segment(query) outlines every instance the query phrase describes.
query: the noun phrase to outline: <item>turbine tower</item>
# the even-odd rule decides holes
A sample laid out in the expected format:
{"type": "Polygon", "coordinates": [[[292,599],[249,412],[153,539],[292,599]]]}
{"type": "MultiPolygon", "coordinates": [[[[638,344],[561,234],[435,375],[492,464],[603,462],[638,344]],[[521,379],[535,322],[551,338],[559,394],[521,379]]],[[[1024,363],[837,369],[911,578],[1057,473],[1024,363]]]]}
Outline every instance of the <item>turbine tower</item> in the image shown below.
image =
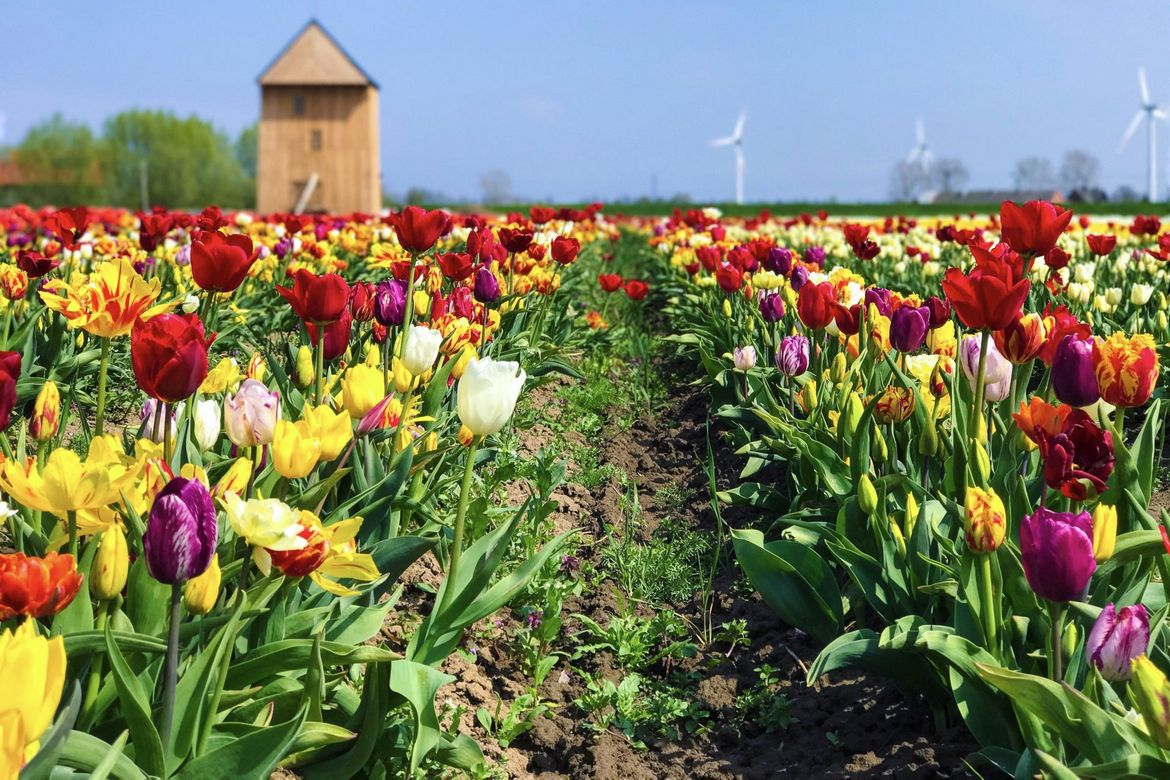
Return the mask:
{"type": "Polygon", "coordinates": [[[1123,136],[1119,145],[1119,152],[1124,148],[1137,129],[1144,117],[1146,121],[1147,143],[1147,195],[1149,202],[1155,202],[1157,198],[1156,120],[1166,121],[1168,116],[1150,97],[1144,67],[1138,67],[1138,74],[1141,99],[1141,106],[1132,119],[1123,136]]]}
{"type": "Polygon", "coordinates": [[[931,166],[933,162],[933,155],[926,142],[925,132],[923,120],[920,117],[915,124],[915,136],[916,140],[915,145],[907,156],[906,162],[910,165],[921,167],[924,171],[928,170],[931,166]]]}
{"type": "Polygon", "coordinates": [[[735,204],[743,204],[743,185],[745,169],[745,162],[742,145],[743,139],[743,132],[746,119],[746,109],[740,113],[733,132],[730,136],[712,140],[709,144],[713,147],[732,146],[735,156],[735,204]]]}

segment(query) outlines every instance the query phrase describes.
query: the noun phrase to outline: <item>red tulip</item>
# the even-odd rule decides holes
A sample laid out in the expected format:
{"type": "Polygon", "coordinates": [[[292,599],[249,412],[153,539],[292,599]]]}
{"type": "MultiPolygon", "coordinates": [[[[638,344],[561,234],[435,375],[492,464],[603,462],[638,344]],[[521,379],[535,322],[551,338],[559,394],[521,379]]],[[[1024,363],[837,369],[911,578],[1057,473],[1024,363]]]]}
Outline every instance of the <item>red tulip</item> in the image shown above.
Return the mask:
{"type": "Polygon", "coordinates": [[[473,271],[471,256],[465,253],[445,253],[437,255],[437,261],[443,276],[452,281],[461,281],[467,279],[473,271]]]}
{"type": "Polygon", "coordinates": [[[553,240],[551,247],[552,256],[553,260],[562,265],[569,265],[576,259],[580,250],[580,242],[575,238],[563,236],[559,236],[553,240]]]}
{"type": "Polygon", "coordinates": [[[258,254],[250,238],[242,234],[223,235],[217,231],[203,231],[191,243],[191,271],[195,282],[201,289],[217,292],[232,292],[239,288],[248,274],[258,254]]]}
{"type": "Polygon", "coordinates": [[[408,206],[399,213],[389,215],[388,220],[395,230],[400,244],[406,250],[413,253],[425,252],[435,245],[439,238],[450,230],[451,224],[449,215],[442,210],[427,211],[417,206],[408,206]]]}
{"type": "Polygon", "coordinates": [[[819,330],[827,326],[834,318],[836,311],[839,307],[833,285],[829,282],[823,282],[819,284],[804,284],[798,293],[797,312],[800,319],[807,327],[813,330],[819,330]]]}
{"type": "Polygon", "coordinates": [[[725,264],[716,271],[716,280],[720,288],[727,292],[737,292],[742,286],[743,272],[733,265],[729,264],[725,264]]]}
{"type": "Polygon", "coordinates": [[[1086,236],[1086,240],[1091,252],[1095,255],[1100,256],[1106,256],[1113,252],[1116,246],[1117,238],[1115,235],[1095,235],[1091,234],[1086,236]]]}
{"type": "Polygon", "coordinates": [[[359,281],[352,284],[350,290],[349,310],[354,320],[361,322],[367,322],[373,319],[376,291],[376,287],[372,282],[359,281]]]}
{"type": "Polygon", "coordinates": [[[147,252],[153,252],[174,226],[173,218],[163,210],[149,215],[140,213],[139,217],[140,221],[139,242],[142,249],[147,252]]]}
{"type": "Polygon", "coordinates": [[[598,279],[599,283],[604,292],[610,293],[614,292],[621,288],[623,284],[623,278],[618,274],[599,274],[598,279]]]}
{"type": "Polygon", "coordinates": [[[89,209],[83,207],[61,209],[45,219],[44,224],[47,229],[56,235],[65,249],[72,251],[78,248],[78,242],[87,229],[90,219],[89,209]]]}
{"type": "Polygon", "coordinates": [[[534,237],[533,230],[526,228],[500,228],[499,233],[500,240],[509,253],[517,253],[525,251],[532,242],[534,237]]]}
{"type": "Polygon", "coordinates": [[[131,358],[136,380],[146,394],[162,402],[175,403],[191,396],[207,376],[209,369],[208,349],[215,336],[207,337],[202,323],[197,315],[163,314],[136,323],[131,334],[131,358]]]}
{"type": "Polygon", "coordinates": [[[59,262],[38,252],[29,250],[20,250],[17,254],[16,262],[18,267],[31,279],[43,277],[58,266],[59,262]]]}
{"type": "Polygon", "coordinates": [[[976,259],[976,267],[967,275],[957,268],[948,269],[941,284],[943,290],[958,316],[965,326],[974,330],[997,330],[1006,328],[1013,323],[1018,316],[1030,290],[1030,282],[1025,279],[1018,279],[1010,265],[1003,259],[986,250],[970,247],[976,259]]]}
{"type": "MultiPolygon", "coordinates": [[[[350,339],[353,318],[348,310],[344,310],[338,320],[324,326],[325,341],[323,359],[327,361],[332,361],[345,353],[350,339]]],[[[317,347],[320,330],[318,326],[310,322],[305,322],[306,328],[313,348],[317,347]]]]}
{"type": "Polygon", "coordinates": [[[1000,205],[1001,239],[1018,253],[1035,257],[1047,254],[1054,246],[1072,219],[1072,212],[1045,201],[1028,201],[1022,206],[1007,200],[1000,205]]]}
{"type": "Polygon", "coordinates": [[[1131,232],[1135,235],[1141,236],[1146,235],[1155,235],[1161,230],[1161,222],[1159,217],[1150,215],[1137,215],[1134,219],[1131,228],[1131,232]]]}
{"type": "Polygon", "coordinates": [[[305,269],[299,269],[294,276],[293,288],[276,287],[277,292],[285,299],[304,322],[319,325],[328,324],[338,321],[346,310],[349,296],[349,288],[344,279],[336,274],[317,275],[305,269]]]}
{"type": "Polygon", "coordinates": [[[552,220],[555,216],[556,212],[553,208],[538,206],[534,206],[530,208],[530,216],[533,222],[537,225],[542,225],[552,220]]]}
{"type": "Polygon", "coordinates": [[[630,299],[636,301],[640,301],[644,299],[648,292],[649,288],[647,284],[641,280],[631,279],[626,282],[625,287],[625,292],[630,299]]]}
{"type": "Polygon", "coordinates": [[[21,354],[14,351],[0,351],[0,431],[4,430],[11,424],[11,414],[16,402],[16,383],[19,378],[21,367],[21,354]]]}

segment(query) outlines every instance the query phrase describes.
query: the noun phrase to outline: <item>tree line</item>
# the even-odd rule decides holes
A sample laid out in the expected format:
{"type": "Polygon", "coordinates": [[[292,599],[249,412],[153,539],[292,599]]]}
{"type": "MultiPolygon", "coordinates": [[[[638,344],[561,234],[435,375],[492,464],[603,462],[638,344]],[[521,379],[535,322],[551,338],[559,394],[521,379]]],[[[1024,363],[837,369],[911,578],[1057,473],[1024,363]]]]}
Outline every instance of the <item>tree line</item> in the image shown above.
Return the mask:
{"type": "Polygon", "coordinates": [[[73,122],[58,114],[30,128],[16,147],[0,150],[0,161],[6,160],[16,182],[0,187],[0,204],[22,202],[35,206],[94,203],[135,208],[159,204],[172,208],[196,208],[211,203],[230,208],[247,208],[254,205],[257,150],[257,125],[246,127],[234,140],[197,115],[183,118],[162,110],[128,110],[107,118],[97,134],[85,123],[73,122]]]}

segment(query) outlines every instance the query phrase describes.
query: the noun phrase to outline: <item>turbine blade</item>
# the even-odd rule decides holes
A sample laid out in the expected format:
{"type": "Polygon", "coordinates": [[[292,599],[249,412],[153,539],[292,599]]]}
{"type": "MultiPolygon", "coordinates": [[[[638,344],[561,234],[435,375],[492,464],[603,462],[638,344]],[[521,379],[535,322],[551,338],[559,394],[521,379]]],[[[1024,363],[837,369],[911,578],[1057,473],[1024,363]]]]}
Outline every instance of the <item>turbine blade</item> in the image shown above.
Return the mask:
{"type": "Polygon", "coordinates": [[[1144,67],[1139,66],[1138,73],[1141,96],[1143,105],[1147,105],[1150,103],[1150,99],[1144,67]]]}
{"type": "MultiPolygon", "coordinates": [[[[1150,112],[1153,117],[1160,120],[1165,121],[1170,120],[1170,115],[1164,109],[1160,108],[1156,108],[1150,112]]],[[[1,117],[0,121],[2,121],[1,117]]]]}
{"type": "Polygon", "coordinates": [[[713,147],[729,146],[735,143],[736,139],[733,137],[725,137],[723,138],[718,138],[710,141],[709,145],[713,147]]]}
{"type": "Polygon", "coordinates": [[[1122,137],[1117,148],[1119,152],[1124,149],[1130,139],[1136,131],[1143,117],[1143,111],[1138,111],[1133,117],[1122,137]]]}
{"type": "Polygon", "coordinates": [[[923,120],[920,118],[917,119],[915,128],[916,132],[916,141],[918,146],[923,146],[925,143],[925,132],[923,120]]]}
{"type": "Polygon", "coordinates": [[[746,109],[741,111],[741,112],[737,120],[734,131],[731,137],[732,139],[737,140],[741,139],[742,137],[746,119],[746,109]]]}

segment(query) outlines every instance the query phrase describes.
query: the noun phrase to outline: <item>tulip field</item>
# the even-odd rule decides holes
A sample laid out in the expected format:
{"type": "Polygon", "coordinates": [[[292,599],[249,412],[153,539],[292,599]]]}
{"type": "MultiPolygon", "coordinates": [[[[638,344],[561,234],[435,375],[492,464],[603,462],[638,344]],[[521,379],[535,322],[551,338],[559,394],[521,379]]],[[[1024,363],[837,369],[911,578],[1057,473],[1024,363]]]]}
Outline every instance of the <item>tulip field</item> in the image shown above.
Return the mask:
{"type": "Polygon", "coordinates": [[[0,778],[810,777],[815,776],[1170,778],[1170,471],[1166,462],[1169,234],[1157,216],[1089,217],[1037,200],[988,214],[945,217],[725,216],[713,208],[634,218],[592,206],[465,214],[411,206],[376,217],[77,208],[0,210],[0,778]]]}

